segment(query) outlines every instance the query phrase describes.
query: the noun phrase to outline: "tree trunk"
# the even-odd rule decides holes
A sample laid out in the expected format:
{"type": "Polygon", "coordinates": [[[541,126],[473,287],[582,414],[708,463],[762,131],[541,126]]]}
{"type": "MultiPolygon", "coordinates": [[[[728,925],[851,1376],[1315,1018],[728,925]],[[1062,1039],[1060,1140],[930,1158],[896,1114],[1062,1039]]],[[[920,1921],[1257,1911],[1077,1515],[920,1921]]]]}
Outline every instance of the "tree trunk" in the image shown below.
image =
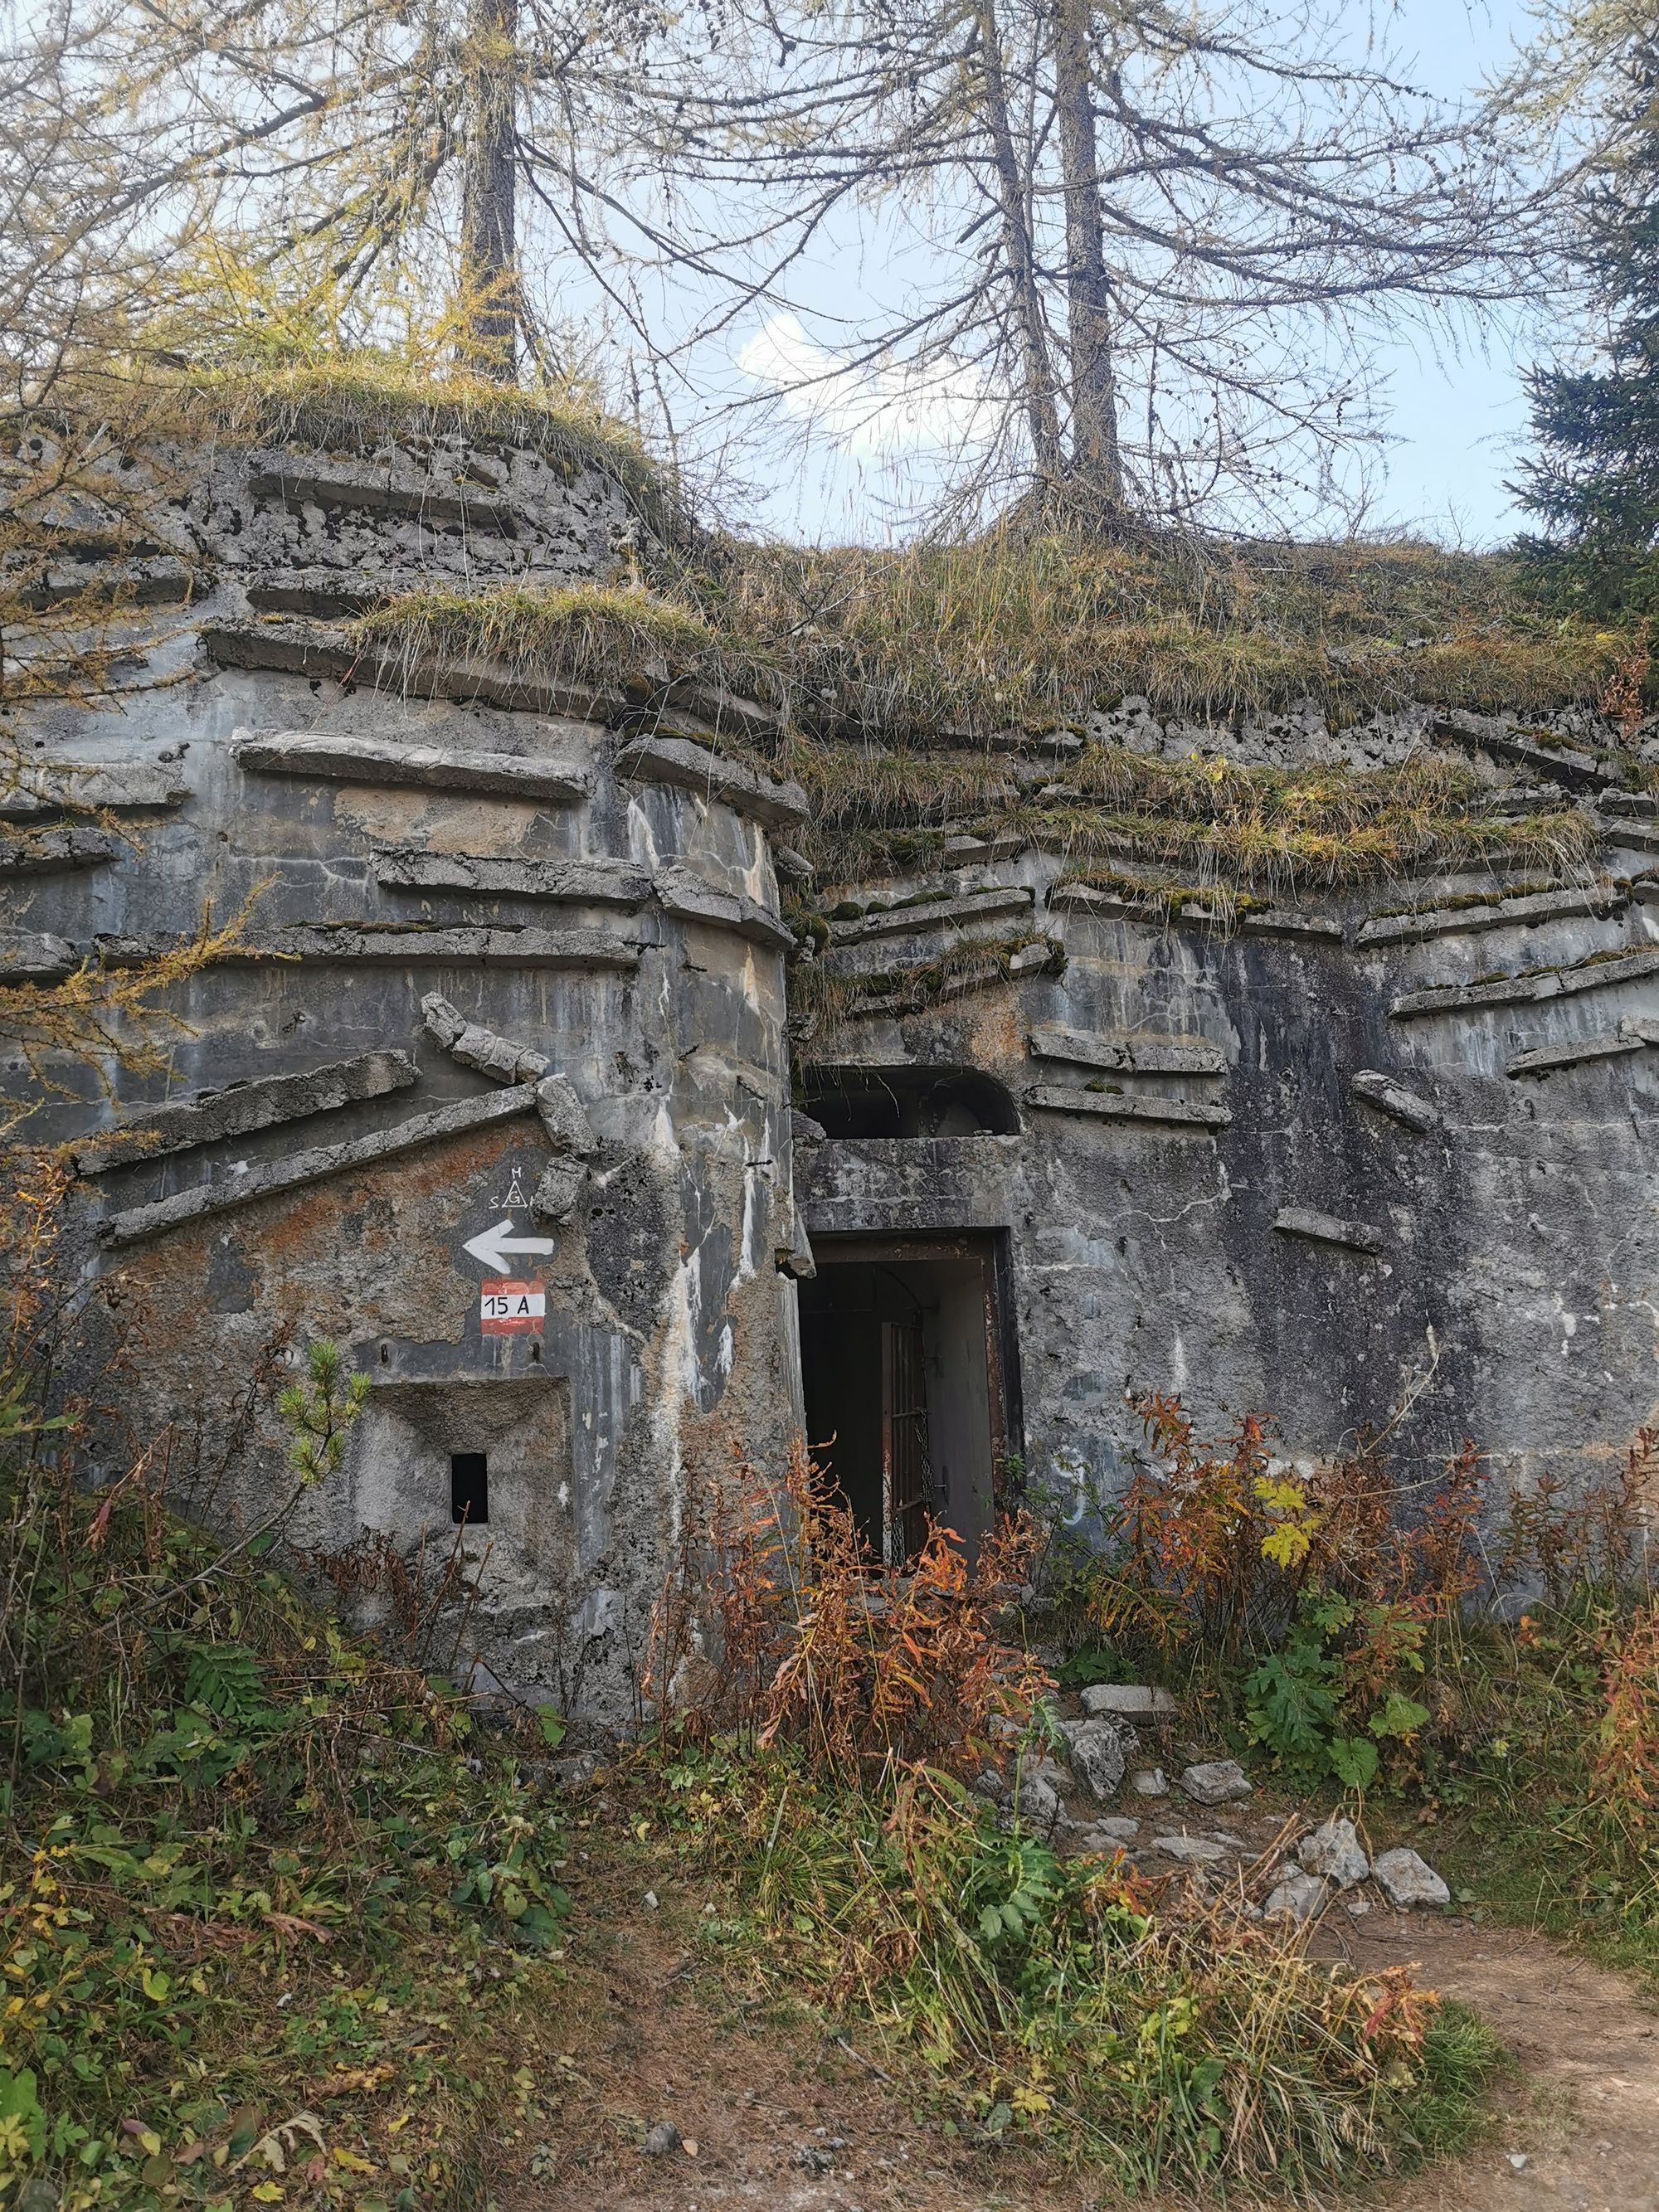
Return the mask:
{"type": "Polygon", "coordinates": [[[981,0],[977,9],[986,121],[992,138],[1002,219],[1005,252],[1013,291],[1021,346],[1024,404],[1036,473],[1046,489],[1058,484],[1061,473],[1061,449],[1048,339],[1034,269],[1025,182],[1018,161],[1009,121],[995,0],[981,0]]]}
{"type": "Polygon", "coordinates": [[[1054,0],[1055,93],[1064,194],[1066,260],[1067,333],[1072,428],[1070,479],[1084,499],[1115,509],[1122,506],[1124,490],[1116,414],[1111,294],[1106,270],[1090,57],[1090,0],[1054,0]]]}
{"type": "Polygon", "coordinates": [[[520,316],[515,231],[517,0],[471,0],[461,234],[462,346],[467,366],[475,373],[506,384],[516,380],[520,316]]]}

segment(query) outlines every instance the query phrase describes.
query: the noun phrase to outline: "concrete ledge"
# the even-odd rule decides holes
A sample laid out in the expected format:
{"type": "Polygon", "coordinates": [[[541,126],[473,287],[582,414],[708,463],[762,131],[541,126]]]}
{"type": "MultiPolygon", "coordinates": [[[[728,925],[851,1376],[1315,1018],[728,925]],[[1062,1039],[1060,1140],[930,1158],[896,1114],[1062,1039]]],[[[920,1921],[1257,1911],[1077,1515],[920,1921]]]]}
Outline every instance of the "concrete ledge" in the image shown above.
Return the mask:
{"type": "Polygon", "coordinates": [[[1056,1027],[1039,1027],[1030,1030],[1027,1042],[1033,1056],[1066,1064],[1135,1074],[1184,1074],[1210,1077],[1225,1073],[1226,1060],[1219,1048],[1207,1043],[1188,1044],[1131,1036],[1115,1038],[1056,1027]]]}
{"type": "Polygon", "coordinates": [[[593,779],[582,766],[568,763],[490,752],[476,753],[365,737],[285,732],[268,736],[239,732],[232,738],[232,754],[245,771],[362,784],[464,791],[521,800],[573,805],[589,796],[593,779]]]}
{"type": "Polygon", "coordinates": [[[1374,1255],[1380,1252],[1383,1244],[1381,1232],[1368,1224],[1346,1220],[1308,1209],[1292,1206],[1281,1209],[1271,1226],[1279,1234],[1374,1255]]]}
{"type": "Polygon", "coordinates": [[[957,897],[946,896],[935,900],[920,900],[867,914],[860,918],[829,923],[831,942],[835,946],[851,945],[881,936],[911,934],[1031,910],[1035,895],[1028,886],[996,886],[957,897]]]}
{"type": "Polygon", "coordinates": [[[51,933],[0,929],[0,977],[9,982],[51,983],[64,980],[81,966],[80,957],[65,940],[51,933]]]}
{"type": "Polygon", "coordinates": [[[846,1010],[850,1018],[889,1017],[898,1018],[919,1017],[932,1011],[938,1005],[1044,971],[1065,951],[1055,939],[1042,937],[1017,950],[988,970],[973,970],[948,977],[921,1001],[914,1000],[905,990],[854,995],[846,1010]]]}
{"type": "Polygon", "coordinates": [[[374,855],[375,879],[385,888],[447,890],[487,896],[500,896],[559,902],[611,905],[630,910],[639,908],[651,894],[651,877],[646,869],[622,860],[506,860],[473,854],[434,854],[408,848],[374,855]]]}
{"type": "Polygon", "coordinates": [[[1350,1087],[1353,1095],[1396,1121],[1421,1134],[1438,1125],[1440,1115],[1431,1103],[1401,1086],[1383,1072],[1361,1069],[1353,1076],[1350,1087]]]}
{"type": "Polygon", "coordinates": [[[1226,1109],[1207,1103],[1148,1096],[1143,1093],[1121,1096],[1068,1086],[1039,1085],[1028,1087],[1023,1094],[1026,1104],[1042,1109],[1100,1118],[1214,1131],[1229,1126],[1233,1117],[1226,1109]]]}
{"type": "Polygon", "coordinates": [[[285,571],[267,571],[246,583],[247,603],[258,612],[339,619],[367,611],[386,599],[431,585],[431,576],[416,572],[384,572],[371,575],[352,569],[310,568],[285,571]]]}
{"type": "Polygon", "coordinates": [[[659,737],[630,739],[621,747],[616,758],[616,773],[624,780],[656,783],[696,792],[771,829],[794,830],[810,822],[811,811],[804,788],[793,782],[774,782],[755,769],[685,738],[659,737]]]}
{"type": "Polygon", "coordinates": [[[1569,789],[1598,791],[1613,783],[1614,778],[1602,769],[1595,756],[1568,746],[1545,746],[1494,718],[1462,712],[1440,716],[1433,725],[1433,736],[1469,750],[1483,750],[1497,758],[1526,768],[1529,772],[1569,789]]]}
{"type": "Polygon", "coordinates": [[[440,661],[386,646],[359,646],[325,625],[297,621],[204,623],[198,635],[204,651],[220,665],[295,673],[336,681],[397,696],[478,701],[514,710],[613,724],[634,710],[623,695],[531,674],[507,665],[477,660],[440,661]]]}
{"type": "Polygon", "coordinates": [[[1510,927],[1525,927],[1558,919],[1610,916],[1623,911],[1629,902],[1629,894],[1621,888],[1587,888],[1545,892],[1477,904],[1427,909],[1415,914],[1373,917],[1361,925],[1352,939],[1357,948],[1425,941],[1436,937],[1510,927]]]}
{"type": "MultiPolygon", "coordinates": [[[[241,964],[270,959],[310,963],[396,963],[404,965],[483,964],[562,970],[601,969],[632,972],[638,965],[640,945],[599,930],[574,929],[556,933],[531,925],[304,924],[246,934],[218,957],[222,962],[241,964]]],[[[108,965],[135,966],[174,947],[175,940],[110,936],[95,939],[95,948],[108,965]]]]}
{"type": "Polygon", "coordinates": [[[1629,850],[1649,853],[1659,853],[1659,823],[1632,818],[1614,818],[1598,813],[1594,818],[1598,835],[1602,840],[1629,850]]]}
{"type": "Polygon", "coordinates": [[[143,761],[102,764],[28,763],[19,770],[15,781],[0,791],[0,820],[25,821],[67,810],[149,811],[176,807],[183,803],[186,790],[181,775],[175,768],[143,761]]]}
{"type": "Polygon", "coordinates": [[[0,873],[45,873],[99,866],[114,860],[124,849],[120,841],[108,832],[77,824],[44,830],[31,836],[0,836],[0,873]]]}
{"type": "Polygon", "coordinates": [[[137,558],[65,556],[52,560],[17,586],[19,599],[32,608],[46,609],[81,597],[100,607],[113,604],[121,608],[180,605],[189,601],[201,583],[198,571],[179,556],[165,554],[137,558]]]}
{"type": "Polygon", "coordinates": [[[1528,1076],[1540,1077],[1556,1070],[1609,1057],[1621,1056],[1659,1045],[1659,1022],[1635,1019],[1624,1021],[1617,1032],[1605,1033],[1559,1045],[1535,1048],[1511,1057],[1506,1066],[1505,1073],[1512,1079],[1528,1076]]]}
{"type": "Polygon", "coordinates": [[[247,489],[256,501],[276,501],[289,507],[345,507],[412,518],[441,527],[460,527],[489,534],[514,535],[533,526],[507,501],[471,494],[453,480],[436,483],[429,488],[398,486],[386,479],[281,467],[249,475],[247,489]]]}
{"type": "Polygon", "coordinates": [[[250,1169],[239,1176],[199,1186],[158,1201],[116,1213],[99,1231],[103,1241],[115,1247],[125,1246],[207,1218],[394,1158],[433,1143],[538,1109],[538,1086],[527,1084],[460,1102],[413,1118],[393,1127],[334,1146],[320,1147],[250,1169]]]}
{"type": "Polygon", "coordinates": [[[988,838],[951,832],[944,836],[940,851],[944,859],[959,865],[988,861],[1009,857],[1024,849],[1028,841],[1012,834],[1004,834],[988,838]]]}
{"type": "Polygon", "coordinates": [[[76,1170],[83,1176],[185,1151],[224,1138],[240,1135],[387,1094],[413,1085],[418,1071],[408,1054],[377,1050],[303,1073],[256,1079],[217,1091],[204,1091],[185,1101],[159,1103],[129,1114],[116,1128],[75,1141],[70,1154],[76,1170]]]}
{"type": "Polygon", "coordinates": [[[1659,948],[1632,950],[1612,958],[1577,963],[1564,969],[1504,978],[1488,983],[1442,987],[1411,994],[1392,1002],[1390,1018],[1400,1019],[1422,1014],[1476,1009],[1495,1005],[1534,1003],[1613,987],[1659,972],[1659,948]]]}
{"type": "Polygon", "coordinates": [[[1283,909],[1272,908],[1245,912],[1236,925],[1242,935],[1270,936],[1340,944],[1346,936],[1342,925],[1335,921],[1283,909]]]}
{"type": "Polygon", "coordinates": [[[1082,884],[1060,883],[1050,888],[1046,901],[1050,911],[1077,912],[1097,919],[1131,920],[1160,930],[1182,924],[1214,929],[1231,927],[1231,922],[1210,908],[1192,903],[1182,909],[1165,907],[1155,902],[1082,884]]]}
{"type": "Polygon", "coordinates": [[[653,884],[662,912],[679,921],[724,928],[775,953],[795,951],[797,939],[781,921],[752,898],[711,884],[683,863],[669,863],[658,869],[653,884]]]}
{"type": "Polygon", "coordinates": [[[1175,906],[1081,884],[1058,884],[1048,892],[1049,909],[1077,911],[1096,918],[1130,920],[1155,929],[1192,928],[1224,934],[1247,934],[1341,943],[1345,932],[1339,922],[1290,910],[1275,908],[1237,911],[1190,899],[1175,906]]]}

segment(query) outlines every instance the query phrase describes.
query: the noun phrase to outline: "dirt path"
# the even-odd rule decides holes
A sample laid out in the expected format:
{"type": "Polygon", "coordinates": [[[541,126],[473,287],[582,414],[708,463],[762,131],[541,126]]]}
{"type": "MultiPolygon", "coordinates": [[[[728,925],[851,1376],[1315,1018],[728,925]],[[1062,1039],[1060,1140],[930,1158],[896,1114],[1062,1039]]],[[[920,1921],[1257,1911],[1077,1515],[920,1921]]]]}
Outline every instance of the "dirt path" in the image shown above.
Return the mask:
{"type": "Polygon", "coordinates": [[[1374,1916],[1342,1932],[1346,1953],[1360,1966],[1418,1960],[1426,1984],[1475,2008],[1501,2034],[1519,2061],[1516,2078],[1501,2086],[1494,2100],[1498,2122],[1489,2146],[1386,2193],[1393,2212],[1659,2212],[1659,2019],[1641,2003],[1627,1980],[1546,1939],[1499,1929],[1449,1925],[1429,1916],[1374,1916]]]}
{"type": "MultiPolygon", "coordinates": [[[[1085,2179],[1056,2174],[1021,2152],[969,2150],[948,2143],[852,2045],[823,2040],[811,2025],[727,2001],[662,1919],[611,1896],[604,1931],[574,1972],[568,2034],[575,2067],[548,2155],[526,2145],[514,2182],[499,2192],[504,2212],[1081,2212],[1096,2195],[1085,2179]],[[684,2146],[649,2158],[638,2147],[642,2131],[665,2120],[678,2129],[684,2146]]],[[[1492,2137],[1470,2155],[1382,2191],[1370,2203],[1393,2212],[1659,2212],[1659,2022],[1626,1982],[1545,1939],[1415,1914],[1375,1913],[1353,1924],[1333,1916],[1317,1948],[1364,1967],[1415,1960],[1428,1984],[1479,2008],[1516,2051],[1519,2070],[1497,2091],[1492,2137]]]]}
{"type": "Polygon", "coordinates": [[[575,2066],[552,2129],[552,2160],[526,2146],[512,2183],[495,2191],[502,2212],[1084,2212],[1089,2191],[1053,2189],[1024,2154],[960,2150],[909,2111],[896,2084],[848,2040],[824,2038],[813,2022],[731,2000],[675,1935],[673,1907],[653,1912],[606,1879],[598,1893],[574,1881],[579,1919],[592,1930],[573,1969],[568,2037],[575,2066]],[[644,2132],[671,2121],[682,2140],[653,2157],[639,2148],[644,2132]]]}

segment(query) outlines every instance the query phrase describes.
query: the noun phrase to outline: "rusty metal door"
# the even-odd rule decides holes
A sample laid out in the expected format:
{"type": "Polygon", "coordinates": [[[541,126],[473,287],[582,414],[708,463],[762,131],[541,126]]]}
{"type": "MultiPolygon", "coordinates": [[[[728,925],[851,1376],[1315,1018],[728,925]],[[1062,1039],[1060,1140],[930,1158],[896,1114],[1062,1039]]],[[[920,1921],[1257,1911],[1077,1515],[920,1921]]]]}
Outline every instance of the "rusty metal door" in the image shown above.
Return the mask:
{"type": "Polygon", "coordinates": [[[882,1464],[885,1561],[898,1567],[921,1550],[933,1497],[929,1452],[922,1320],[920,1315],[910,1320],[882,1322],[882,1464]]]}

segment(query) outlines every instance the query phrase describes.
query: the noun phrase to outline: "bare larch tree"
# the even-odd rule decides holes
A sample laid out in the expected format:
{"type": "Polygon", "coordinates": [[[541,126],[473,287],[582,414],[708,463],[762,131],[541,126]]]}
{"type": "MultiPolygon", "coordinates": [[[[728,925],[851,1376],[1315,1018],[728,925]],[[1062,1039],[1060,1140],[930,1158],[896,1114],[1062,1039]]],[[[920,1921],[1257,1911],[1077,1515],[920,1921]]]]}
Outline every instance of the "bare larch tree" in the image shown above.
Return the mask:
{"type": "Polygon", "coordinates": [[[982,387],[956,478],[959,501],[981,503],[1024,477],[1030,510],[1114,527],[1133,514],[1244,516],[1334,496],[1342,461],[1375,438],[1376,343],[1412,322],[1452,337],[1468,313],[1534,282],[1561,174],[1516,121],[1526,87],[1517,79],[1463,105],[1433,96],[1394,73],[1364,9],[1256,0],[1184,6],[1139,0],[735,0],[746,33],[747,82],[685,108],[678,161],[721,206],[765,209],[797,256],[845,232],[873,202],[902,240],[903,291],[872,319],[844,319],[836,381],[901,365],[917,386],[971,372],[982,387]]]}

